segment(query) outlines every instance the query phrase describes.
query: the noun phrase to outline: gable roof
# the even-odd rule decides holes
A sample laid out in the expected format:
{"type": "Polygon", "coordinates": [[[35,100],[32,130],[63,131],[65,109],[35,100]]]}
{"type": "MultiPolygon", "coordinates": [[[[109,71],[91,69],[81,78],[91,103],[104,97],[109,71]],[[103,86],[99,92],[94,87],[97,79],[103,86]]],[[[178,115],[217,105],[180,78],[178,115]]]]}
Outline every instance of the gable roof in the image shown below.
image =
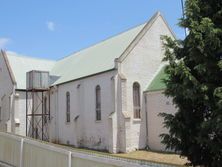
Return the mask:
{"type": "Polygon", "coordinates": [[[50,85],[56,85],[79,79],[85,77],[108,71],[115,69],[115,58],[121,58],[122,55],[126,56],[126,49],[127,51],[131,48],[138,42],[153,23],[161,15],[158,11],[147,23],[142,24],[127,31],[110,38],[90,47],[80,51],[62,59],[57,61],[53,61],[21,56],[11,53],[7,53],[8,57],[9,63],[14,74],[17,84],[17,89],[26,89],[26,72],[33,70],[49,71],[53,79],[57,79],[50,85]]]}
{"type": "Polygon", "coordinates": [[[51,74],[54,75],[60,76],[60,77],[54,84],[54,85],[77,79],[94,74],[95,74],[113,69],[114,69],[115,65],[115,59],[120,57],[121,55],[134,39],[138,34],[144,27],[147,24],[142,24],[130,30],[113,37],[95,45],[81,51],[73,54],[57,62],[51,71],[51,74]]]}
{"type": "Polygon", "coordinates": [[[146,90],[147,92],[156,91],[162,90],[166,89],[166,86],[163,80],[168,78],[167,74],[163,71],[165,71],[165,66],[161,68],[161,69],[151,82],[146,90]]]}
{"type": "Polygon", "coordinates": [[[26,72],[33,70],[50,71],[55,64],[57,62],[48,60],[34,58],[23,56],[17,54],[12,52],[6,52],[9,63],[15,78],[17,85],[17,89],[26,89],[26,72]]]}

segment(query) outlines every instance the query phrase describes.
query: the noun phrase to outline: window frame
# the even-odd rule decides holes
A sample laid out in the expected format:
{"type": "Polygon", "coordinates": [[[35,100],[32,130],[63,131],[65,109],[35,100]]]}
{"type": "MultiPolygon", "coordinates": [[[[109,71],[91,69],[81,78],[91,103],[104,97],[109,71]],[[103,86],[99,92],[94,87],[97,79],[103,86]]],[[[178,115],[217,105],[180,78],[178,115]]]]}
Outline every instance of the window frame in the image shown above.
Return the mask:
{"type": "Polygon", "coordinates": [[[95,109],[96,113],[95,120],[97,121],[101,121],[102,120],[101,107],[101,89],[100,85],[97,85],[95,89],[95,109]]]}
{"type": "Polygon", "coordinates": [[[70,117],[71,113],[70,115],[70,93],[68,90],[66,93],[66,123],[70,123],[70,119],[71,121],[70,117]]]}
{"type": "Polygon", "coordinates": [[[134,82],[133,85],[133,118],[136,119],[141,119],[141,88],[139,83],[138,82],[134,82]]]}

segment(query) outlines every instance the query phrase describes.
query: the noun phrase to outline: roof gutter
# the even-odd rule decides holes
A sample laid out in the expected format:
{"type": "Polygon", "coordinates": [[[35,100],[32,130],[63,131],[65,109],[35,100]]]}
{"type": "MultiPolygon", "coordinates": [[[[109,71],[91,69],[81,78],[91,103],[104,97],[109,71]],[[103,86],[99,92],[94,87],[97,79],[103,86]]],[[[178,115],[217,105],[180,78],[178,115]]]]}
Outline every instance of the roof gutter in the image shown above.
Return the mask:
{"type": "MultiPolygon", "coordinates": [[[[93,74],[86,76],[75,79],[68,81],[60,83],[53,85],[50,86],[50,88],[54,86],[57,86],[72,82],[87,78],[95,76],[101,74],[106,73],[111,71],[115,71],[116,69],[117,68],[114,68],[104,71],[93,74]]],[[[22,91],[24,89],[17,89],[22,91]]]]}
{"type": "Polygon", "coordinates": [[[166,90],[166,88],[162,88],[164,89],[160,89],[150,90],[146,90],[142,92],[145,93],[157,92],[166,90]]]}
{"type": "MultiPolygon", "coordinates": [[[[51,87],[49,88],[54,88],[52,87],[57,86],[65,84],[76,81],[91,77],[102,74],[113,71],[117,70],[117,69],[115,66],[114,68],[104,71],[97,73],[82,77],[72,80],[71,80],[64,82],[49,86],[51,87]]],[[[17,88],[14,90],[19,91],[26,91],[26,89],[23,89],[17,88]]]]}

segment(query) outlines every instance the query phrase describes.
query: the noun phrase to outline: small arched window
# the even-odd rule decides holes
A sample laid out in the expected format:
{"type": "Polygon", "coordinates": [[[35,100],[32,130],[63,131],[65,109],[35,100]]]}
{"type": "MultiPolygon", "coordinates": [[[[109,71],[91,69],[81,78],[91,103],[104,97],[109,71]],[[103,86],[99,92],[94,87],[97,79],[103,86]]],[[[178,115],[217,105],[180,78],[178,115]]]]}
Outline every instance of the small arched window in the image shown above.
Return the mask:
{"type": "Polygon", "coordinates": [[[70,122],[70,93],[68,92],[66,92],[66,122],[70,122]]]}
{"type": "Polygon", "coordinates": [[[95,90],[96,98],[96,119],[97,121],[101,120],[101,89],[99,85],[97,85],[95,90]]]}
{"type": "Polygon", "coordinates": [[[140,86],[138,82],[135,82],[133,85],[133,100],[134,114],[134,118],[141,118],[141,114],[140,113],[141,109],[140,100],[140,86]]]}

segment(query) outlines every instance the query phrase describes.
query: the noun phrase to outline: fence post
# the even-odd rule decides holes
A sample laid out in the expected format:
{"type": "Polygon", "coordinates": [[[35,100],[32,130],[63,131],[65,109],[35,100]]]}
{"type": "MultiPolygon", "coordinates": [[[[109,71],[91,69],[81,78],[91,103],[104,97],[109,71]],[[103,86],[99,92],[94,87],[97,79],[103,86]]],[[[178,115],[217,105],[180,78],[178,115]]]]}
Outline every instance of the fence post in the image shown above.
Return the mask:
{"type": "Polygon", "coordinates": [[[25,139],[21,138],[20,152],[20,162],[19,167],[23,167],[23,146],[24,140],[25,139]]]}
{"type": "Polygon", "coordinates": [[[68,167],[72,167],[72,152],[69,152],[68,157],[68,167]]]}

